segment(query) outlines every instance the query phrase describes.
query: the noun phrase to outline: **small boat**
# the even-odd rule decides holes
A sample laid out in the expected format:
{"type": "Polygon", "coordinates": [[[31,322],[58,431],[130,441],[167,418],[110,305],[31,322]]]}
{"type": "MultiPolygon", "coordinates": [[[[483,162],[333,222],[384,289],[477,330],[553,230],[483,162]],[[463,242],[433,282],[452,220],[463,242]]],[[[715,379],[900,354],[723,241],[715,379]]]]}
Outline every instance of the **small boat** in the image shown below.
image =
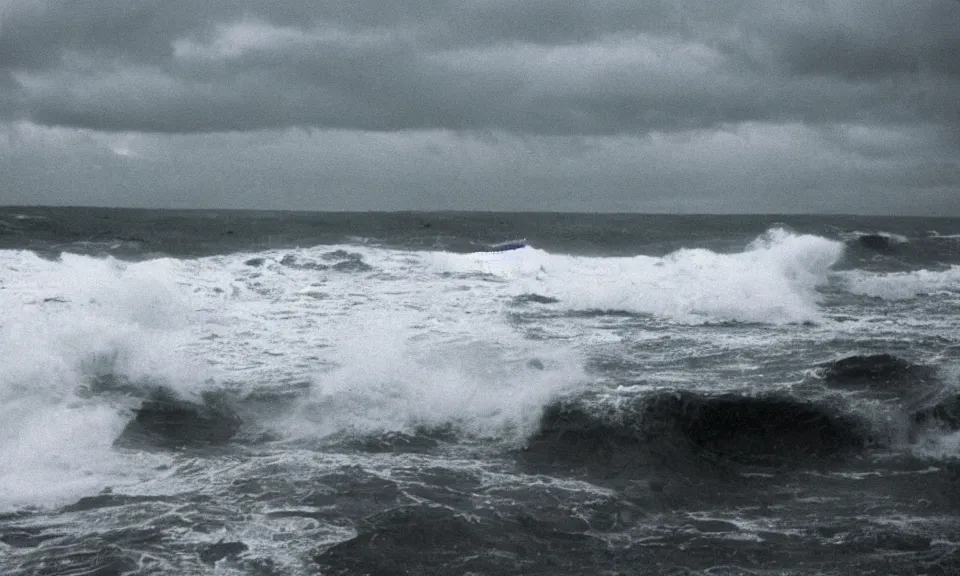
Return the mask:
{"type": "Polygon", "coordinates": [[[482,251],[487,252],[502,252],[520,249],[525,247],[528,245],[526,239],[522,238],[523,239],[516,239],[498,243],[489,245],[482,251]]]}

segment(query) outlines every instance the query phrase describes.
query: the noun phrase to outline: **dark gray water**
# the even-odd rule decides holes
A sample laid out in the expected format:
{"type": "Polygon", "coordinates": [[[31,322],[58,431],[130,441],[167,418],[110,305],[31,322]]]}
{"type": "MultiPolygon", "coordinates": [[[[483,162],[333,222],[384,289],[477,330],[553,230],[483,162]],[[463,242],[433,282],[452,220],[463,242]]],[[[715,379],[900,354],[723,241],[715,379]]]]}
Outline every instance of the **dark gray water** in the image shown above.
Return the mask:
{"type": "Polygon", "coordinates": [[[337,214],[2,208],[0,217],[0,431],[0,572],[16,574],[960,574],[960,395],[957,309],[960,304],[960,220],[845,217],[520,214],[337,214]],[[496,252],[497,244],[525,238],[526,247],[496,252]]]}

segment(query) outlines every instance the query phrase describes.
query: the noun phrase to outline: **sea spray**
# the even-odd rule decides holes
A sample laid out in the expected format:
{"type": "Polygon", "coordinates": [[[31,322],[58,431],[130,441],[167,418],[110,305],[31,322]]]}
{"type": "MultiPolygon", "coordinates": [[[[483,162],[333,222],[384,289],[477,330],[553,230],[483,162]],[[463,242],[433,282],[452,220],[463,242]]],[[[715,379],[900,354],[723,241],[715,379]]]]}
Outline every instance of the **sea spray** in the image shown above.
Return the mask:
{"type": "Polygon", "coordinates": [[[188,311],[175,285],[163,279],[164,262],[154,261],[137,264],[66,254],[56,260],[46,260],[26,251],[1,251],[2,265],[9,273],[0,300],[4,314],[0,327],[0,349],[8,360],[0,366],[0,507],[37,502],[53,504],[103,486],[127,482],[141,471],[140,466],[113,450],[112,443],[123,427],[133,404],[121,395],[105,399],[90,394],[104,380],[167,382],[184,390],[197,381],[199,370],[177,352],[184,338],[188,311]]]}

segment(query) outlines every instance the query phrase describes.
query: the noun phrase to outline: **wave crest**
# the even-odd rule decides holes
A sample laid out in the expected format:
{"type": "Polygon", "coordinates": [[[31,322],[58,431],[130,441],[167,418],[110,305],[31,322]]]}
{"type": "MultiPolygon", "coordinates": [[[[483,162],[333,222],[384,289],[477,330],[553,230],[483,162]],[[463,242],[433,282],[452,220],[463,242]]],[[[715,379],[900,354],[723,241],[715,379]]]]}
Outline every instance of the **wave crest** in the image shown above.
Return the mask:
{"type": "Polygon", "coordinates": [[[517,285],[518,295],[532,293],[559,300],[559,306],[575,310],[615,311],[655,315],[686,323],[729,321],[776,324],[819,320],[817,288],[826,284],[831,267],[838,262],[844,251],[843,243],[813,235],[800,235],[778,228],[769,231],[752,242],[742,252],[725,254],[705,249],[682,249],[662,257],[640,255],[631,257],[589,257],[550,253],[530,247],[499,254],[439,255],[437,265],[444,271],[465,274],[491,274],[517,285]]]}

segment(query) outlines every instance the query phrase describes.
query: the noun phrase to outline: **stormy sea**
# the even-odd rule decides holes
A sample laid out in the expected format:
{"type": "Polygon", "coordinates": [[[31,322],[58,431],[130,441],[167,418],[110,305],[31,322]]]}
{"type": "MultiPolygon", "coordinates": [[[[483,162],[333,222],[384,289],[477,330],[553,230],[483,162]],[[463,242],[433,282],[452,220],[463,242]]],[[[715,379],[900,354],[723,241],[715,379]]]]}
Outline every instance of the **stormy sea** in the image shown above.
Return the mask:
{"type": "Polygon", "coordinates": [[[158,574],[375,575],[820,575],[960,575],[960,219],[829,216],[704,216],[476,213],[313,213],[0,207],[0,572],[6,576],[158,574]]]}

